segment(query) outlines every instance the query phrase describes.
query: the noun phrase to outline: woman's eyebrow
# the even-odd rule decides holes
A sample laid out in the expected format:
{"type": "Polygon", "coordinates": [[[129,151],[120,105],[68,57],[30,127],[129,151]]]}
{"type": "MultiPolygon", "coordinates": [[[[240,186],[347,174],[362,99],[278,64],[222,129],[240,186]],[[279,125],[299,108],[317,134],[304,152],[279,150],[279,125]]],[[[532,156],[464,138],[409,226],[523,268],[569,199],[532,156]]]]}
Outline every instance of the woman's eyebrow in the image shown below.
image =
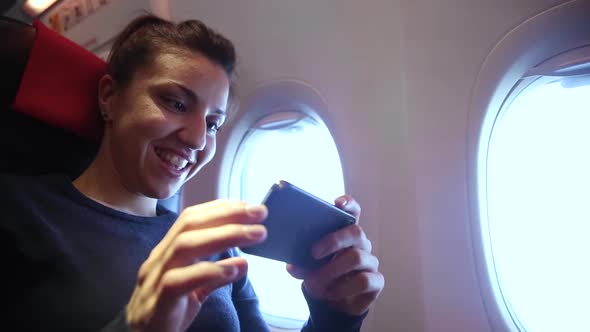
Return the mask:
{"type": "Polygon", "coordinates": [[[186,97],[191,100],[191,102],[195,103],[198,101],[198,97],[193,91],[179,83],[175,82],[171,82],[172,84],[173,85],[179,89],[185,96],[186,97]]]}
{"type": "MultiPolygon", "coordinates": [[[[172,82],[172,84],[178,88],[187,98],[191,100],[192,103],[196,103],[199,99],[197,95],[190,89],[181,84],[176,82],[172,82]]],[[[217,108],[212,112],[214,113],[222,116],[226,116],[226,111],[219,108],[217,108]]]]}

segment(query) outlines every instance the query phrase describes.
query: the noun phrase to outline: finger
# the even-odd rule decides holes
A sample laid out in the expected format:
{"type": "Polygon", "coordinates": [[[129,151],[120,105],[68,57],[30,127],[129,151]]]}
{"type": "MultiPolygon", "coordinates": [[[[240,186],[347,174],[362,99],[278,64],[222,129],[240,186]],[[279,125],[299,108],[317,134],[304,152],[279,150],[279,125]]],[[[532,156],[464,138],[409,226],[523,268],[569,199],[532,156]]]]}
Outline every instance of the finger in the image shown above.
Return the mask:
{"type": "Polygon", "coordinates": [[[287,264],[286,267],[287,271],[290,275],[296,279],[305,279],[311,272],[310,270],[297,266],[291,264],[287,264]]]}
{"type": "Polygon", "coordinates": [[[242,258],[233,258],[222,262],[201,262],[197,264],[187,266],[168,270],[162,277],[159,287],[159,304],[163,306],[163,310],[167,305],[173,305],[182,296],[188,295],[193,292],[198,291],[200,299],[198,300],[204,301],[207,295],[214,290],[225,285],[237,280],[245,275],[247,268],[247,262],[242,258]]]}
{"type": "MultiPolygon", "coordinates": [[[[152,270],[154,266],[163,253],[167,248],[172,240],[178,235],[185,226],[183,215],[188,211],[192,211],[192,213],[197,213],[201,211],[226,205],[230,203],[228,200],[222,200],[220,199],[193,206],[184,209],[175,222],[162,239],[150,253],[148,258],[140,268],[138,281],[141,283],[147,274],[148,271],[152,270]]],[[[239,205],[239,202],[235,203],[239,205]]]]}
{"type": "Polygon", "coordinates": [[[154,287],[162,277],[166,270],[196,263],[200,259],[222,252],[234,247],[252,245],[260,242],[265,239],[267,234],[266,229],[263,225],[241,225],[231,224],[207,229],[191,231],[180,234],[168,248],[156,264],[152,265],[152,269],[150,273],[140,285],[143,287],[154,287]]]}
{"type": "Polygon", "coordinates": [[[174,225],[161,242],[165,249],[174,239],[179,234],[186,231],[209,228],[231,223],[250,224],[258,223],[264,220],[268,213],[266,207],[262,205],[249,206],[244,202],[239,201],[235,202],[231,201],[213,201],[203,205],[199,205],[188,208],[183,211],[174,225]]]}
{"type": "Polygon", "coordinates": [[[371,252],[372,246],[366,235],[360,226],[356,224],[354,224],[341,229],[335,232],[329,234],[315,243],[312,248],[312,256],[317,259],[320,259],[335,253],[343,249],[351,247],[359,248],[368,252],[371,252]]]}
{"type": "Polygon", "coordinates": [[[267,234],[266,228],[262,225],[242,225],[230,224],[212,228],[185,232],[179,235],[169,247],[169,249],[163,259],[168,268],[185,265],[193,263],[195,259],[199,259],[223,252],[231,248],[236,247],[249,246],[261,242],[266,238],[267,234]]]}
{"type": "Polygon", "coordinates": [[[225,224],[232,223],[251,224],[258,223],[265,219],[268,212],[265,206],[261,205],[255,206],[248,206],[243,202],[232,202],[225,200],[218,200],[190,207],[184,210],[179,218],[161,241],[152,251],[146,263],[142,265],[139,275],[140,283],[149,271],[154,269],[156,262],[161,259],[163,255],[174,240],[179,234],[186,231],[219,226],[225,224]]]}
{"type": "Polygon", "coordinates": [[[333,301],[342,300],[346,298],[359,296],[368,293],[378,293],[384,288],[384,278],[382,274],[378,272],[371,272],[363,271],[342,277],[329,288],[325,294],[325,299],[333,301]]]}
{"type": "MultiPolygon", "coordinates": [[[[227,200],[222,200],[220,199],[196,205],[185,208],[180,214],[176,221],[164,237],[160,242],[156,248],[161,247],[166,247],[171,238],[173,239],[185,226],[181,221],[185,214],[195,214],[203,212],[212,209],[217,208],[221,206],[227,207],[233,203],[227,200]]],[[[241,203],[239,202],[235,202],[232,204],[238,205],[241,203]]]]}
{"type": "Polygon", "coordinates": [[[306,283],[314,294],[320,295],[323,294],[334,284],[343,281],[342,277],[348,276],[352,273],[361,271],[374,272],[378,271],[379,262],[376,257],[365,251],[353,248],[350,248],[345,250],[331,261],[318,269],[309,274],[306,283]]]}
{"type": "Polygon", "coordinates": [[[254,224],[262,222],[266,217],[268,213],[267,209],[265,205],[248,205],[244,202],[239,201],[237,202],[228,202],[210,209],[205,210],[189,209],[185,210],[183,217],[186,220],[181,231],[201,229],[218,226],[239,221],[243,224],[254,224]]]}
{"type": "MultiPolygon", "coordinates": [[[[234,277],[232,283],[244,277],[248,270],[248,264],[246,259],[242,257],[231,257],[214,263],[221,266],[225,269],[233,266],[238,268],[238,273],[236,277],[234,277]]],[[[197,298],[201,300],[201,303],[208,297],[210,293],[214,291],[216,288],[201,287],[196,292],[197,298]]]]}
{"type": "Polygon", "coordinates": [[[357,219],[360,218],[361,212],[361,207],[360,205],[352,196],[348,195],[342,195],[335,200],[335,205],[341,209],[351,214],[357,218],[357,219]]]}
{"type": "Polygon", "coordinates": [[[180,223],[181,227],[176,230],[176,237],[171,236],[164,245],[169,245],[177,237],[183,233],[195,230],[212,228],[223,225],[232,224],[256,224],[262,222],[268,214],[267,209],[264,205],[260,205],[250,206],[243,202],[233,202],[227,201],[205,210],[196,208],[185,210],[180,223]]]}

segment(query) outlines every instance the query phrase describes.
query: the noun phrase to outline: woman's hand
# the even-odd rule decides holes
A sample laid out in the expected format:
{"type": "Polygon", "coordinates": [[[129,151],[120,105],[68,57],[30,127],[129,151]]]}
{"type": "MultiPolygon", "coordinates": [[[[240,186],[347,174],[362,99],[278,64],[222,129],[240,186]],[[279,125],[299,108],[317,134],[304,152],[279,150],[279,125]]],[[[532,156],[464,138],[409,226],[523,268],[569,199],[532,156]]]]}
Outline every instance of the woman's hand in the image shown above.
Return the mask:
{"type": "MultiPolygon", "coordinates": [[[[351,315],[360,315],[367,311],[370,306],[378,296],[384,287],[384,276],[378,272],[379,260],[371,254],[372,246],[361,227],[355,224],[330,234],[315,243],[312,249],[313,258],[319,259],[329,255],[335,254],[332,260],[315,270],[308,270],[292,265],[287,266],[289,273],[296,278],[304,280],[304,286],[309,295],[317,299],[323,300],[336,310],[351,315]]],[[[360,205],[350,196],[345,195],[336,199],[337,206],[359,218],[361,211],[360,205]]]]}
{"type": "Polygon", "coordinates": [[[139,270],[136,286],[130,301],[127,306],[127,321],[132,331],[147,331],[170,332],[185,331],[199,312],[202,304],[210,293],[216,289],[242,278],[248,269],[245,259],[236,257],[214,262],[200,261],[207,257],[235,247],[250,245],[260,242],[266,238],[266,228],[258,224],[266,218],[267,211],[264,206],[249,206],[242,202],[232,202],[219,200],[190,207],[183,211],[173,226],[158,245],[154,248],[139,270]]]}

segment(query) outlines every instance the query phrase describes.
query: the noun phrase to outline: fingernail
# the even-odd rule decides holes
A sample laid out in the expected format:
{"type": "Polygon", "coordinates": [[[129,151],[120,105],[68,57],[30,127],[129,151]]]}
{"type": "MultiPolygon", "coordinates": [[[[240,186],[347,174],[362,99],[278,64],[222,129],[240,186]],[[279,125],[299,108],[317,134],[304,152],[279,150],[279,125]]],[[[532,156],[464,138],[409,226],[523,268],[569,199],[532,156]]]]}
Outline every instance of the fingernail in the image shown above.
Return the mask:
{"type": "Polygon", "coordinates": [[[246,211],[249,216],[255,218],[259,218],[263,216],[267,213],[266,208],[264,205],[250,205],[246,207],[246,211]]]}
{"type": "Polygon", "coordinates": [[[341,198],[339,201],[339,203],[341,207],[345,207],[348,203],[348,200],[345,198],[341,198]]]}
{"type": "Polygon", "coordinates": [[[267,232],[265,227],[261,225],[252,225],[247,227],[246,235],[249,239],[254,240],[259,240],[265,237],[267,232]]]}
{"type": "Polygon", "coordinates": [[[233,266],[223,266],[223,275],[227,278],[233,278],[237,273],[237,269],[233,266]]]}

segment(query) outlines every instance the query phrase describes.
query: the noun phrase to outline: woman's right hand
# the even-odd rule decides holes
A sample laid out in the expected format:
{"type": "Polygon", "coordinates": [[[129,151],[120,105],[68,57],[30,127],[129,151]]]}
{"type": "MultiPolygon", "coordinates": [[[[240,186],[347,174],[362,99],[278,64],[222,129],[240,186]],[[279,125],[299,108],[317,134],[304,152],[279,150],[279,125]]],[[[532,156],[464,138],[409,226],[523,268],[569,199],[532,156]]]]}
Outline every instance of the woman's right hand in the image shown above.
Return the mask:
{"type": "Polygon", "coordinates": [[[140,268],[136,285],[130,301],[127,306],[127,321],[132,331],[140,331],[177,332],[186,330],[199,312],[203,303],[209,294],[216,289],[240,279],[247,273],[247,263],[244,258],[235,257],[215,262],[201,261],[209,256],[222,252],[234,247],[246,246],[263,241],[266,237],[266,228],[260,224],[266,217],[267,211],[264,205],[250,206],[243,202],[233,202],[218,200],[186,208],[180,215],[175,223],[140,268]]]}

